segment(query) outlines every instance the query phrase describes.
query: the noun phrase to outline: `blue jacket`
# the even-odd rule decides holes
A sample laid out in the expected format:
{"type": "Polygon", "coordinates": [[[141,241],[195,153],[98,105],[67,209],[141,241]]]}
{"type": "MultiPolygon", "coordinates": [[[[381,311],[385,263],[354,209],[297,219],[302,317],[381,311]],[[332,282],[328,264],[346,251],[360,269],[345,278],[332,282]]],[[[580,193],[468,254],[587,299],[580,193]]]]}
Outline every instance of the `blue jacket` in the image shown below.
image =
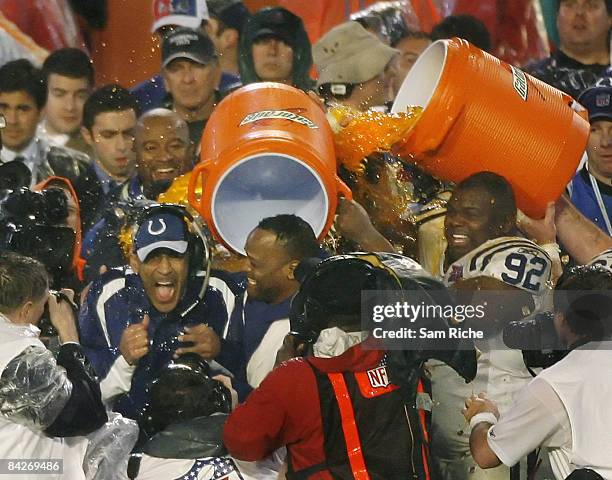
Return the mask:
{"type": "MultiPolygon", "coordinates": [[[[607,233],[606,224],[591,184],[588,171],[585,167],[577,173],[568,186],[571,201],[584,216],[593,222],[602,230],[607,233]]],[[[605,208],[612,221],[612,187],[599,183],[599,188],[605,208]]]]}
{"type": "MultiPolygon", "coordinates": [[[[132,88],[131,92],[135,97],[140,108],[141,113],[144,113],[155,108],[162,107],[167,97],[168,93],[165,88],[162,76],[159,74],[149,79],[144,81],[132,88]]],[[[236,75],[226,72],[222,72],[222,74],[219,86],[219,91],[223,94],[241,86],[240,78],[236,75]]]]}
{"type": "Polygon", "coordinates": [[[197,303],[201,277],[192,278],[188,283],[187,290],[174,311],[166,314],[158,312],[150,303],[145,293],[140,276],[127,268],[111,270],[94,281],[79,315],[81,343],[98,376],[104,379],[117,359],[120,355],[119,347],[123,331],[130,325],[142,322],[144,314],[148,314],[150,318],[148,331],[150,343],[150,352],[140,360],[133,373],[130,391],[119,396],[114,405],[115,410],[130,418],[136,418],[147,400],[146,386],[157,377],[159,371],[171,360],[175,350],[181,346],[187,346],[178,341],[178,335],[182,333],[185,326],[207,323],[221,338],[227,319],[226,305],[221,292],[217,289],[209,286],[203,300],[197,303]]]}
{"type": "MultiPolygon", "coordinates": [[[[290,305],[292,297],[278,304],[270,304],[259,300],[245,299],[246,291],[241,295],[237,297],[235,306],[231,314],[226,342],[223,346],[226,350],[225,354],[233,359],[232,366],[235,377],[232,383],[238,394],[240,402],[244,400],[252,390],[247,380],[246,370],[251,358],[265,337],[271,324],[277,320],[289,318],[290,305]]],[[[275,357],[276,352],[268,352],[275,357]]]]}

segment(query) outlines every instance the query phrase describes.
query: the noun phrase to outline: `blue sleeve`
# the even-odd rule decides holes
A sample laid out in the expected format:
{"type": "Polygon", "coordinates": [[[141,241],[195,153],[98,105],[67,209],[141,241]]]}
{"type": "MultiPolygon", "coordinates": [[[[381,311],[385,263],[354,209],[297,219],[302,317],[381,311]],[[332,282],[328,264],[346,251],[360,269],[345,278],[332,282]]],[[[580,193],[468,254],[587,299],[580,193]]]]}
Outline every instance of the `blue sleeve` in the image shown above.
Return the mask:
{"type": "Polygon", "coordinates": [[[116,359],[120,355],[119,346],[123,330],[129,325],[128,305],[123,272],[111,270],[93,283],[81,308],[78,319],[80,332],[81,344],[97,375],[101,378],[105,377],[116,359]]]}
{"type": "Polygon", "coordinates": [[[137,102],[140,109],[140,114],[144,113],[154,108],[161,107],[165,98],[167,93],[165,89],[161,75],[157,75],[154,77],[144,81],[134,87],[130,90],[137,102]]]}
{"type": "Polygon", "coordinates": [[[81,249],[81,257],[86,260],[88,260],[92,254],[95,246],[97,242],[97,238],[99,231],[103,229],[106,223],[103,218],[92,227],[88,230],[83,239],[81,249]]]}

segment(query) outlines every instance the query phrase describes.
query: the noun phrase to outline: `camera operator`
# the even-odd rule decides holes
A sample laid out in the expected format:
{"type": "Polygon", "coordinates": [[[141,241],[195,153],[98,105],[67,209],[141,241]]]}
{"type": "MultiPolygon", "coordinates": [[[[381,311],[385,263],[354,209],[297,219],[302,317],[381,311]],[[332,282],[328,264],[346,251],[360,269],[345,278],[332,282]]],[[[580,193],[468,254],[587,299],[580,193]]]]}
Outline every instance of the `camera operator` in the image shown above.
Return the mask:
{"type": "Polygon", "coordinates": [[[612,414],[609,408],[609,399],[612,395],[612,343],[610,339],[612,332],[612,292],[604,292],[612,289],[612,274],[599,266],[584,266],[574,269],[567,278],[561,280],[555,291],[554,325],[560,341],[570,350],[562,360],[544,370],[521,391],[511,409],[500,418],[496,405],[482,394],[468,398],[465,403],[464,415],[471,425],[470,447],[473,457],[481,468],[492,468],[502,463],[511,466],[527,453],[542,446],[547,447],[556,479],[565,479],[575,470],[589,469],[604,478],[612,478],[612,414]]]}
{"type": "MultiPolygon", "coordinates": [[[[70,303],[72,292],[68,290],[49,295],[48,276],[43,265],[38,261],[13,252],[0,252],[0,377],[0,458],[20,460],[35,459],[40,460],[63,459],[63,474],[53,475],[48,470],[42,478],[58,478],[83,479],[81,438],[64,439],[63,437],[80,437],[100,428],[108,419],[101,400],[100,389],[93,372],[79,345],[75,316],[70,303]],[[58,331],[61,344],[57,360],[38,338],[40,330],[36,327],[48,302],[51,323],[58,331]]],[[[40,478],[31,474],[28,478],[40,478]]]]}
{"type": "Polygon", "coordinates": [[[63,287],[72,288],[78,295],[84,284],[84,273],[85,261],[80,255],[82,239],[81,217],[78,197],[70,181],[65,178],[52,176],[41,182],[34,187],[34,191],[45,192],[51,190],[60,190],[66,198],[66,210],[67,216],[59,221],[55,226],[64,227],[68,227],[73,230],[75,234],[75,238],[73,242],[72,257],[69,264],[65,266],[58,288],[63,287]]]}
{"type": "Polygon", "coordinates": [[[210,377],[210,369],[207,363],[195,353],[184,355],[168,364],[148,388],[151,392],[150,401],[139,417],[140,429],[148,438],[142,448],[141,461],[132,459],[128,475],[139,480],[151,480],[161,478],[189,478],[205,480],[213,479],[240,480],[252,478],[246,475],[228,455],[221,439],[223,426],[231,409],[232,394],[222,383],[210,377]]]}
{"type": "Polygon", "coordinates": [[[26,188],[15,190],[6,190],[0,193],[0,250],[7,250],[12,251],[35,258],[43,263],[51,277],[51,286],[56,289],[60,289],[72,283],[66,280],[70,275],[73,261],[75,237],[75,231],[66,224],[69,213],[67,197],[63,190],[56,188],[48,189],[41,192],[34,192],[26,188]]]}
{"type": "MultiPolygon", "coordinates": [[[[49,275],[51,288],[58,290],[69,288],[78,292],[83,284],[80,280],[78,272],[82,270],[78,253],[75,247],[78,231],[69,225],[69,197],[62,188],[52,187],[37,193],[26,188],[0,191],[0,251],[5,250],[19,253],[36,259],[44,265],[49,275]]],[[[49,321],[49,315],[45,314],[40,325],[42,332],[41,338],[55,337],[56,333],[49,321]]]]}

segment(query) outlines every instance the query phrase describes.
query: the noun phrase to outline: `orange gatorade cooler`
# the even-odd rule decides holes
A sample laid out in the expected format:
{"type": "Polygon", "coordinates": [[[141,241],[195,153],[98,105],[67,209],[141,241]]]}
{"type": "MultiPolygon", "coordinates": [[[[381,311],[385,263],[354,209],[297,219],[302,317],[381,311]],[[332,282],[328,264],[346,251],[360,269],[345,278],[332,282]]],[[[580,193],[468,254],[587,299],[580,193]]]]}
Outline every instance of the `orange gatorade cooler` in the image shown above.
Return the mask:
{"type": "Polygon", "coordinates": [[[424,109],[420,118],[408,135],[394,145],[394,151],[408,161],[415,161],[428,172],[441,179],[458,182],[478,171],[492,171],[505,177],[513,187],[518,205],[527,215],[539,218],[543,216],[547,202],[557,200],[575,172],[585,148],[589,133],[586,111],[569,96],[460,39],[435,41],[423,52],[405,79],[392,107],[393,112],[402,112],[410,105],[421,105],[424,109]]]}
{"type": "Polygon", "coordinates": [[[245,86],[234,92],[220,102],[208,121],[201,140],[200,163],[194,168],[189,187],[189,202],[207,221],[212,234],[227,247],[243,255],[247,235],[263,218],[285,213],[298,215],[310,224],[319,240],[326,235],[333,221],[339,193],[350,198],[351,190],[336,176],[336,161],[331,128],[321,107],[305,93],[293,87],[274,82],[262,82],[245,86]],[[198,198],[195,191],[201,181],[202,195],[198,198]]]}

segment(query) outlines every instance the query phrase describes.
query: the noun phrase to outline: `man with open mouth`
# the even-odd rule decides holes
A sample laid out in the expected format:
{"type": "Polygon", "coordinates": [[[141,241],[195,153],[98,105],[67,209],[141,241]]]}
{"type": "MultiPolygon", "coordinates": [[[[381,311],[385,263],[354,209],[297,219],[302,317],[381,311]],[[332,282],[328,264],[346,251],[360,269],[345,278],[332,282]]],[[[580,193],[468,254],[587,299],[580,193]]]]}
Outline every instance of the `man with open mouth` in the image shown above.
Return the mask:
{"type": "MultiPolygon", "coordinates": [[[[485,301],[486,313],[483,319],[467,325],[486,332],[485,340],[474,343],[481,351],[478,360],[478,372],[474,381],[468,384],[452,370],[441,362],[429,361],[428,366],[431,376],[434,405],[432,409],[432,457],[440,479],[509,479],[509,468],[501,464],[495,470],[486,472],[477,466],[469,452],[469,431],[460,413],[465,397],[469,397],[471,392],[487,391],[503,411],[509,408],[515,395],[532,377],[524,363],[521,351],[505,348],[501,339],[504,322],[520,319],[541,307],[551,286],[552,253],[558,257],[558,251],[545,250],[532,241],[522,237],[516,228],[517,209],[512,188],[504,178],[491,172],[480,172],[469,177],[456,186],[448,203],[444,226],[447,248],[439,271],[448,287],[471,297],[478,290],[489,291],[485,301]]],[[[479,304],[472,298],[467,300],[473,305],[479,304]]]]}
{"type": "MultiPolygon", "coordinates": [[[[116,410],[131,418],[135,418],[147,401],[146,387],[171,360],[185,354],[194,353],[206,360],[211,360],[219,354],[221,347],[220,337],[227,318],[226,304],[220,290],[206,285],[207,272],[201,253],[203,242],[192,230],[191,220],[180,207],[173,205],[155,205],[148,208],[137,224],[130,261],[131,267],[110,270],[93,282],[79,319],[83,344],[101,381],[104,400],[112,404],[116,410]]],[[[218,366],[216,373],[224,371],[218,366]]]]}

